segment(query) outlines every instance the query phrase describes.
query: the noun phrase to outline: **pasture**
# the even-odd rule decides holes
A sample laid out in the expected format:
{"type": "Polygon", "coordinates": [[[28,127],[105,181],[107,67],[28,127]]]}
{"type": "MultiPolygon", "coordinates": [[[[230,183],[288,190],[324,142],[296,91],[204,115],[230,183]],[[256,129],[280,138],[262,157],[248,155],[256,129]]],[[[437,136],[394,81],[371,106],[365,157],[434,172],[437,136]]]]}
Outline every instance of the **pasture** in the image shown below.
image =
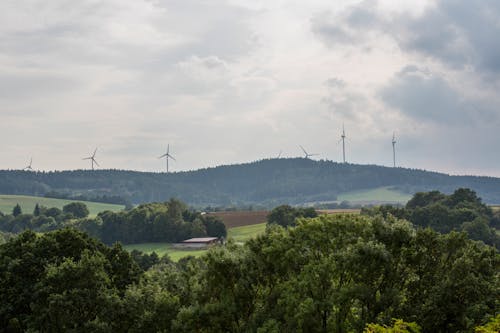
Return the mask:
{"type": "Polygon", "coordinates": [[[236,227],[228,229],[228,239],[232,239],[238,243],[243,243],[248,240],[260,234],[265,232],[266,227],[266,223],[260,223],[258,224],[248,225],[236,227]]]}
{"type": "MultiPolygon", "coordinates": [[[[192,256],[199,257],[208,251],[206,249],[202,250],[182,249],[173,248],[170,243],[145,243],[141,244],[134,244],[124,245],[124,247],[127,251],[138,250],[144,253],[149,253],[156,252],[160,257],[166,254],[168,254],[171,259],[176,262],[180,259],[187,256],[192,256]]],[[[238,243],[243,243],[249,239],[265,231],[266,223],[260,223],[230,228],[228,228],[228,239],[232,239],[238,243]]]]}
{"type": "Polygon", "coordinates": [[[166,254],[174,261],[176,262],[180,259],[187,256],[191,256],[198,257],[202,255],[208,251],[206,250],[189,250],[179,249],[173,248],[170,243],[144,243],[140,244],[135,244],[123,245],[124,249],[130,252],[135,249],[148,254],[155,252],[160,258],[166,254]]]}
{"type": "Polygon", "coordinates": [[[381,187],[373,189],[363,190],[348,192],[338,195],[337,200],[338,202],[347,201],[354,204],[384,203],[399,203],[404,204],[413,196],[393,189],[389,187],[381,187]]]}
{"type": "MultiPolygon", "coordinates": [[[[75,201],[71,200],[49,198],[32,196],[12,195],[0,195],[0,211],[6,214],[11,213],[16,204],[19,204],[24,213],[32,213],[36,204],[38,204],[47,207],[56,207],[60,209],[64,206],[75,201]]],[[[87,205],[91,216],[95,216],[100,212],[108,210],[115,211],[119,211],[124,209],[124,205],[120,205],[101,203],[84,201],[80,201],[87,205]]]]}

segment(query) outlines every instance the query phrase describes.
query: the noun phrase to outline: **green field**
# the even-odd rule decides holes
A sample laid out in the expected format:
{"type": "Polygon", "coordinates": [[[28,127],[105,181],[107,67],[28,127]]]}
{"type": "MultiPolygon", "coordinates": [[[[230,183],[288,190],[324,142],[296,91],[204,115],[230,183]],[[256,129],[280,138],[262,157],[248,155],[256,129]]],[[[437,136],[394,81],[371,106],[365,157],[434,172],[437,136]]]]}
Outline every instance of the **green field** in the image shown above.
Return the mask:
{"type": "Polygon", "coordinates": [[[380,188],[348,192],[343,194],[338,195],[337,201],[347,201],[353,203],[385,202],[406,203],[412,196],[409,194],[403,193],[399,191],[394,190],[389,187],[380,187],[380,188]]]}
{"type": "MultiPolygon", "coordinates": [[[[178,261],[181,257],[192,256],[199,257],[208,251],[206,250],[186,250],[176,249],[169,243],[144,243],[142,244],[133,244],[125,245],[124,247],[127,251],[138,250],[144,253],[149,253],[156,252],[160,257],[166,254],[174,261],[178,261]]],[[[234,239],[238,243],[243,243],[249,239],[265,231],[266,223],[262,223],[260,224],[250,225],[232,228],[228,228],[228,239],[230,238],[234,239]]]]}
{"type": "MultiPolygon", "coordinates": [[[[19,204],[24,213],[32,213],[36,204],[42,205],[48,207],[56,207],[62,209],[63,206],[74,201],[70,200],[57,199],[41,197],[12,195],[0,195],[0,211],[4,213],[11,213],[15,205],[19,204]]],[[[91,216],[97,215],[97,213],[108,210],[115,211],[119,211],[124,209],[123,205],[108,204],[82,201],[87,205],[91,216]]]]}
{"type": "Polygon", "coordinates": [[[266,227],[266,223],[262,223],[258,224],[244,226],[236,227],[228,229],[228,239],[231,238],[238,243],[243,243],[249,239],[259,234],[264,233],[266,227]]]}
{"type": "Polygon", "coordinates": [[[133,244],[125,245],[124,249],[128,251],[137,250],[142,251],[140,252],[151,254],[149,253],[155,252],[161,257],[168,254],[170,258],[174,261],[178,261],[181,257],[192,256],[198,257],[207,252],[207,250],[188,250],[174,249],[170,243],[143,243],[141,244],[133,244]]]}

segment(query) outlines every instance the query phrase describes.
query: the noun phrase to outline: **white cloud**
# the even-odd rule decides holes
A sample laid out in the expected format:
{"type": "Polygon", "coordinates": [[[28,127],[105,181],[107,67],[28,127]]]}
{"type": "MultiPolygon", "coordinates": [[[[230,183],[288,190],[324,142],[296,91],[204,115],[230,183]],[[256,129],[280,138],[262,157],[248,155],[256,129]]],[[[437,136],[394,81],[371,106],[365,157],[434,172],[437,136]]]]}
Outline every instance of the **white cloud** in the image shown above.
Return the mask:
{"type": "Polygon", "coordinates": [[[22,168],[29,156],[34,155],[34,166],[43,169],[87,167],[80,159],[97,146],[102,167],[148,170],[161,170],[164,164],[156,158],[170,142],[177,160],[171,169],[182,170],[258,159],[276,155],[282,149],[284,156],[300,156],[299,144],[322,154],[321,158],[340,160],[339,134],[343,122],[350,138],[348,145],[350,162],[391,164],[391,132],[398,132],[401,164],[410,167],[431,168],[453,172],[474,172],[500,175],[493,167],[499,160],[487,153],[500,138],[495,129],[498,123],[497,64],[498,7],[495,2],[411,1],[315,1],[165,0],[55,1],[30,0],[0,1],[0,149],[3,153],[1,168],[22,168]],[[471,149],[466,158],[457,147],[472,147],[465,134],[470,128],[483,133],[474,140],[485,149],[471,149]],[[481,12],[468,11],[474,5],[480,6],[481,12]]]}

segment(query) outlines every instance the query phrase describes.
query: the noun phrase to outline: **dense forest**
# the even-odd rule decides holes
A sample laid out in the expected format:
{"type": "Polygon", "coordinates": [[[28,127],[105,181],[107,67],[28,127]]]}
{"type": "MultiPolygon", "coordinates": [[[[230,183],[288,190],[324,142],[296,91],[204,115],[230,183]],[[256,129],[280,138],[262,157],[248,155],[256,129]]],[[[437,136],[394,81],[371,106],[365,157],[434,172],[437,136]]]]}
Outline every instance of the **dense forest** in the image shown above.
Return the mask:
{"type": "Polygon", "coordinates": [[[492,208],[484,204],[473,190],[460,188],[448,195],[442,193],[438,191],[422,192],[418,192],[408,202],[405,207],[396,207],[389,205],[384,205],[376,207],[362,208],[361,214],[372,216],[380,215],[386,217],[391,215],[401,219],[405,219],[411,222],[415,226],[424,228],[429,227],[439,232],[446,233],[453,231],[461,231],[466,232],[471,239],[480,240],[499,249],[500,249],[500,236],[497,231],[500,230],[500,211],[493,211],[492,208]]]}
{"type": "Polygon", "coordinates": [[[475,327],[482,326],[477,332],[497,332],[500,294],[499,274],[500,256],[494,248],[468,239],[465,233],[440,234],[430,229],[414,229],[410,223],[392,216],[340,215],[324,215],[314,218],[299,218],[295,227],[270,226],[264,234],[241,245],[231,243],[213,248],[200,258],[187,257],[175,264],[168,259],[129,254],[118,245],[109,247],[75,229],[63,229],[42,234],[26,231],[0,246],[0,332],[277,332],[439,332],[473,332],[475,327]]]}
{"type": "Polygon", "coordinates": [[[127,211],[117,212],[106,211],[99,214],[95,217],[88,217],[89,212],[84,203],[75,202],[64,206],[62,210],[54,207],[50,208],[37,205],[32,213],[23,214],[19,205],[14,208],[12,214],[0,214],[0,231],[8,235],[19,233],[27,229],[38,232],[46,232],[69,227],[83,231],[107,244],[118,242],[125,244],[134,243],[157,242],[179,242],[188,238],[209,236],[226,237],[226,229],[221,220],[214,216],[203,214],[188,208],[185,204],[172,198],[169,202],[144,204],[127,211]]]}
{"type": "Polygon", "coordinates": [[[170,173],[169,174],[115,170],[85,170],[46,172],[10,171],[0,171],[0,193],[5,194],[45,195],[69,197],[83,197],[87,199],[112,198],[131,203],[158,202],[174,197],[197,207],[216,206],[237,206],[253,204],[264,205],[271,208],[281,204],[300,204],[305,202],[334,201],[339,194],[355,190],[367,189],[388,186],[403,192],[411,194],[419,191],[438,190],[445,193],[451,193],[455,188],[466,187],[475,191],[488,203],[500,203],[500,179],[488,177],[462,176],[454,176],[433,172],[401,168],[393,168],[371,165],[344,164],[328,161],[317,161],[301,158],[269,159],[246,164],[222,166],[193,171],[170,173]]]}

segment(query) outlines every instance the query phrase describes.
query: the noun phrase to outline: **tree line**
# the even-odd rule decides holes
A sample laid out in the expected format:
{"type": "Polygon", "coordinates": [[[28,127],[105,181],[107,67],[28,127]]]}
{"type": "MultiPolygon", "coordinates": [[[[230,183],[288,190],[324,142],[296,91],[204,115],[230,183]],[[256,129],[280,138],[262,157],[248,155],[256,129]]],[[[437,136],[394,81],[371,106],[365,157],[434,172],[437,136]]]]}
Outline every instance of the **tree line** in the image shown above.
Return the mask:
{"type": "Polygon", "coordinates": [[[317,161],[301,158],[270,159],[244,164],[224,166],[170,174],[116,170],[83,170],[50,172],[0,171],[0,193],[8,194],[45,195],[58,195],[62,193],[70,197],[82,196],[91,201],[110,200],[137,204],[147,202],[160,202],[175,197],[196,207],[263,205],[268,209],[283,204],[297,205],[307,202],[326,202],[336,200],[338,195],[346,192],[383,187],[390,187],[408,193],[436,189],[449,194],[458,187],[466,187],[475,190],[488,203],[500,203],[500,179],[491,177],[451,176],[444,174],[419,170],[366,165],[345,164],[328,161],[317,161]]]}
{"type": "Polygon", "coordinates": [[[429,228],[415,228],[408,222],[389,215],[323,215],[313,218],[297,218],[296,225],[285,228],[275,224],[269,226],[265,233],[241,245],[231,243],[213,248],[200,258],[188,257],[175,263],[165,258],[126,253],[119,244],[109,247],[81,232],[73,229],[63,229],[42,234],[26,231],[0,246],[0,332],[44,331],[49,332],[359,332],[471,332],[477,327],[479,332],[491,332],[500,321],[498,314],[500,297],[499,274],[500,256],[494,248],[467,238],[466,234],[454,232],[441,234],[429,228]]]}
{"type": "Polygon", "coordinates": [[[83,231],[107,244],[118,242],[125,244],[152,242],[178,242],[188,238],[205,236],[226,237],[226,227],[220,219],[212,215],[208,216],[188,208],[185,204],[173,198],[169,202],[144,204],[127,211],[115,212],[107,211],[99,213],[96,217],[89,217],[89,211],[85,204],[80,202],[71,203],[64,206],[62,210],[54,207],[50,208],[44,207],[37,204],[33,212],[29,214],[23,214],[20,205],[15,205],[12,214],[5,215],[0,212],[0,232],[15,234],[27,229],[39,232],[45,232],[70,227],[83,231]]]}
{"type": "Polygon", "coordinates": [[[474,191],[464,188],[459,188],[449,195],[444,194],[438,191],[422,192],[416,193],[408,202],[404,207],[397,207],[390,205],[384,205],[376,207],[363,208],[361,212],[363,214],[372,216],[381,215],[385,217],[389,215],[408,220],[416,226],[425,228],[429,227],[439,232],[446,233],[453,231],[461,231],[466,232],[471,239],[484,241],[487,244],[492,245],[500,250],[500,236],[496,233],[500,226],[500,211],[493,211],[492,208],[484,204],[474,191]]]}

